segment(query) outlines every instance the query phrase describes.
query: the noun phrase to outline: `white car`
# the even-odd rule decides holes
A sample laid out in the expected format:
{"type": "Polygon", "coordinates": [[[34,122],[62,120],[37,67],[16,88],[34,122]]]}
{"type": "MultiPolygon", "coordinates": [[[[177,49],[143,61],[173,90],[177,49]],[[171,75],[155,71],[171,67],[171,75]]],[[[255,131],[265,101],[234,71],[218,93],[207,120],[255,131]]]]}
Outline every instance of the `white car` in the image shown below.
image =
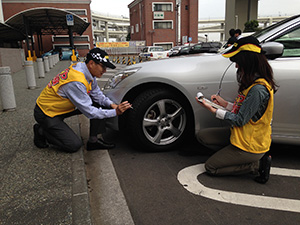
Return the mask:
{"type": "MultiPolygon", "coordinates": [[[[137,145],[139,149],[147,149],[153,151],[162,151],[173,149],[190,138],[201,129],[212,127],[228,126],[227,122],[217,119],[207,110],[196,102],[195,97],[201,91],[207,98],[221,90],[221,96],[225,99],[233,102],[237,94],[236,68],[234,63],[220,54],[201,53],[190,55],[186,57],[174,57],[167,60],[158,60],[150,62],[146,62],[127,67],[120,71],[108,81],[103,92],[116,103],[128,100],[132,105],[134,109],[127,110],[122,116],[113,118],[110,122],[116,128],[124,129],[129,136],[131,143],[137,145]]],[[[260,42],[265,51],[274,73],[274,77],[279,87],[274,96],[274,110],[272,126],[272,141],[278,143],[300,145],[300,102],[299,98],[300,74],[300,14],[281,21],[254,34],[253,34],[260,42]]]]}
{"type": "Polygon", "coordinates": [[[139,54],[140,58],[142,58],[143,61],[154,60],[165,58],[168,58],[169,56],[168,52],[163,49],[163,47],[159,46],[148,46],[144,48],[143,48],[141,53],[139,54]]]}

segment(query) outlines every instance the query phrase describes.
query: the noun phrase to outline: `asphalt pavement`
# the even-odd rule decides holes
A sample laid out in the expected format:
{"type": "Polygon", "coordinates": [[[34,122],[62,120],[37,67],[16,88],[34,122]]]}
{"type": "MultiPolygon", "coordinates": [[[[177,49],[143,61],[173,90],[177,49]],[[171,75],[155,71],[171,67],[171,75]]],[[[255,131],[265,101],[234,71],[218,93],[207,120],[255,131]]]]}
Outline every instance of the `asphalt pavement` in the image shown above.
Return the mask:
{"type": "MultiPolygon", "coordinates": [[[[36,62],[34,66],[37,88],[28,90],[25,69],[12,74],[13,84],[16,102],[16,110],[13,111],[3,112],[2,103],[0,100],[0,127],[1,135],[0,156],[1,181],[0,188],[1,192],[0,197],[0,224],[92,224],[91,217],[87,183],[83,156],[84,146],[78,152],[71,154],[60,152],[53,148],[41,149],[34,146],[33,141],[33,124],[35,123],[33,115],[33,111],[36,99],[42,90],[51,79],[57,74],[70,65],[70,61],[60,61],[47,73],[45,73],[45,78],[38,78],[36,62]]],[[[79,117],[73,117],[66,120],[75,132],[80,136],[79,123],[79,117]]]]}

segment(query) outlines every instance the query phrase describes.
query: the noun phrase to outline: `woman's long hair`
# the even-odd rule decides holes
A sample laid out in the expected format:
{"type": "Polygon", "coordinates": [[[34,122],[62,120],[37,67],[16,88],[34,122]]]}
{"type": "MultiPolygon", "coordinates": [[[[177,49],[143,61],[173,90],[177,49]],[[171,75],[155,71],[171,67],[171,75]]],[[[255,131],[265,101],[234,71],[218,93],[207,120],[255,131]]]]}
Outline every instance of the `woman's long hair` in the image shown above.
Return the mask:
{"type": "Polygon", "coordinates": [[[240,92],[246,89],[254,83],[257,78],[264,78],[271,86],[274,91],[275,92],[278,86],[276,84],[273,77],[273,71],[266,58],[264,54],[254,53],[256,52],[245,51],[241,51],[236,55],[230,58],[230,60],[237,63],[238,65],[237,76],[237,80],[239,84],[239,92],[240,92]]]}

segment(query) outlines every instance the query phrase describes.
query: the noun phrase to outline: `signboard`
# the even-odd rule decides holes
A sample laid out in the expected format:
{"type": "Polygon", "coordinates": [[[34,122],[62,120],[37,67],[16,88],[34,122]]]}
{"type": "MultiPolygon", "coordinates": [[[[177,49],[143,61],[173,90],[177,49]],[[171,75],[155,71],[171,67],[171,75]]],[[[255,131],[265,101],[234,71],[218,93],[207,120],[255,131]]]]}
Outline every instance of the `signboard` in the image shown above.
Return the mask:
{"type": "Polygon", "coordinates": [[[72,14],[67,14],[66,17],[67,25],[70,26],[74,26],[74,19],[72,14]]]}
{"type": "Polygon", "coordinates": [[[96,42],[96,47],[102,48],[117,47],[129,47],[129,42],[96,42]]]}
{"type": "Polygon", "coordinates": [[[153,18],[156,19],[164,19],[164,12],[153,12],[153,18]]]}

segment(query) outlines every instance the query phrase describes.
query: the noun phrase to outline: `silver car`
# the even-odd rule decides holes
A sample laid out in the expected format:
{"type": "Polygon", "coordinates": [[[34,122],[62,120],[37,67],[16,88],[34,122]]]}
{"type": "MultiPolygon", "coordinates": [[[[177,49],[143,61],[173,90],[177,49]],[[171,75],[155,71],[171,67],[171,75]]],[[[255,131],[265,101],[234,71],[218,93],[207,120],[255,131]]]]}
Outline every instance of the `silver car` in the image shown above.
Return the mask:
{"type": "MultiPolygon", "coordinates": [[[[127,100],[133,104],[133,109],[127,110],[125,114],[110,121],[112,126],[116,129],[120,128],[125,130],[132,142],[142,150],[163,151],[169,150],[177,146],[193,136],[201,129],[220,126],[228,126],[226,122],[216,119],[212,114],[197,103],[195,97],[198,92],[202,92],[204,96],[209,97],[221,90],[221,97],[233,102],[237,94],[238,85],[236,81],[236,71],[235,64],[220,54],[202,54],[185,57],[181,57],[142,63],[130,66],[119,72],[108,81],[104,89],[104,93],[117,103],[127,100]]],[[[274,72],[275,78],[280,87],[275,96],[275,104],[273,120],[273,132],[272,137],[273,141],[279,143],[300,144],[300,14],[282,21],[254,34],[262,44],[274,72]]]]}

